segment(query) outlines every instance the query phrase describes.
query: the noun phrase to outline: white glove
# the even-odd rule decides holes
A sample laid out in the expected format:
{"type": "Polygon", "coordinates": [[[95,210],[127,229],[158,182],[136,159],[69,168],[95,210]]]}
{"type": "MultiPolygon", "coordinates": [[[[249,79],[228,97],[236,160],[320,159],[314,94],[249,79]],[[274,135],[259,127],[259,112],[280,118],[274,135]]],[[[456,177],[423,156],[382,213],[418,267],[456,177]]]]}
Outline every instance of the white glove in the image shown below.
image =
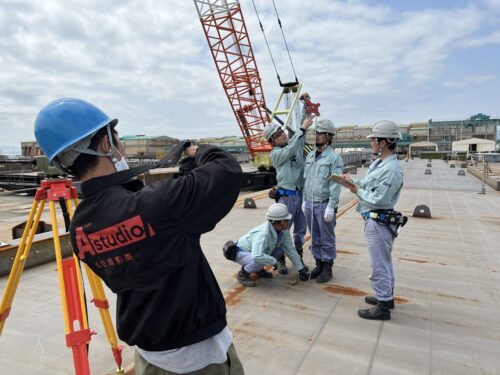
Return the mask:
{"type": "Polygon", "coordinates": [[[304,201],[303,201],[301,206],[301,210],[305,213],[306,206],[306,202],[304,201]]]}
{"type": "Polygon", "coordinates": [[[333,219],[335,214],[335,210],[329,206],[327,206],[325,210],[324,217],[324,221],[327,222],[331,222],[333,219]]]}

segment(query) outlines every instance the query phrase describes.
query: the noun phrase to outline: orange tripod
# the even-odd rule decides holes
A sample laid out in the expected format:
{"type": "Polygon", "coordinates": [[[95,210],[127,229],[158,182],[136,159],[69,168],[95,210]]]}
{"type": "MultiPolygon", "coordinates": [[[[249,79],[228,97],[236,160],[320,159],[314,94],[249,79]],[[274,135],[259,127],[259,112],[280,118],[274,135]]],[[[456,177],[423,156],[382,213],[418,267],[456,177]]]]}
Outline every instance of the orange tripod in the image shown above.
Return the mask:
{"type": "MultiPolygon", "coordinates": [[[[78,258],[73,254],[72,258],[62,259],[60,242],[56,214],[56,202],[59,202],[67,228],[73,211],[72,200],[75,208],[78,204],[77,192],[70,179],[52,179],[42,181],[41,185],[37,190],[6,286],[0,306],[0,336],[11,310],[13,299],[39,223],[45,203],[49,202],[54,245],[65,326],[67,347],[72,348],[75,371],[76,375],[83,375],[90,374],[87,347],[92,335],[96,333],[88,328],[87,315],[81,271],[78,258]]],[[[116,374],[123,374],[121,351],[123,347],[118,342],[108,309],[109,305],[101,281],[91,269],[84,265],[93,295],[92,301],[99,310],[100,315],[117,367],[116,374]]]]}

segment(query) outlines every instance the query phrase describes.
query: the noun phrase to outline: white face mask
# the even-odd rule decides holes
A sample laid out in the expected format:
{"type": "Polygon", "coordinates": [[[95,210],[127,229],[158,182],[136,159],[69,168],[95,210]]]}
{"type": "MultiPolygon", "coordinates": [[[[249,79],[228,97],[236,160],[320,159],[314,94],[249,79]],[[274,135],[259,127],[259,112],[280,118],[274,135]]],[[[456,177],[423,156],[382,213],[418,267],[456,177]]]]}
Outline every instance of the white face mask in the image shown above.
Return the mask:
{"type": "Polygon", "coordinates": [[[129,169],[129,167],[125,157],[119,152],[117,148],[115,148],[116,152],[120,155],[121,159],[117,161],[114,162],[114,165],[117,172],[118,172],[129,169]]]}

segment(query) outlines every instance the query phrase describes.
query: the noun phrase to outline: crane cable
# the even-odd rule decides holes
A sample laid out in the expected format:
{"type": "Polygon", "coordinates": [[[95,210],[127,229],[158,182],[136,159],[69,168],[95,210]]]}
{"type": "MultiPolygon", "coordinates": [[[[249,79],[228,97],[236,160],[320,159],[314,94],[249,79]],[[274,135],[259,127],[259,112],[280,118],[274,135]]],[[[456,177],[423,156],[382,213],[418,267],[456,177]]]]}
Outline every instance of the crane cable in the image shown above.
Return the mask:
{"type": "Polygon", "coordinates": [[[287,43],[284,32],[282,26],[281,20],[280,20],[278,12],[274,0],[272,0],[276,15],[278,22],[283,38],[284,42],[289,58],[293,72],[295,77],[295,81],[298,82],[297,76],[292,59],[287,43]]]}
{"type": "MultiPolygon", "coordinates": [[[[266,45],[274,67],[280,86],[285,87],[281,81],[280,76],[277,69],[275,61],[270,48],[261,20],[257,9],[254,0],[252,2],[259,24],[261,30],[263,34],[266,45]]],[[[291,56],[286,40],[282,26],[281,21],[278,14],[276,6],[273,0],[273,4],[278,21],[278,22],[288,54],[292,68],[295,78],[294,84],[298,83],[297,75],[296,74],[291,56]]]]}

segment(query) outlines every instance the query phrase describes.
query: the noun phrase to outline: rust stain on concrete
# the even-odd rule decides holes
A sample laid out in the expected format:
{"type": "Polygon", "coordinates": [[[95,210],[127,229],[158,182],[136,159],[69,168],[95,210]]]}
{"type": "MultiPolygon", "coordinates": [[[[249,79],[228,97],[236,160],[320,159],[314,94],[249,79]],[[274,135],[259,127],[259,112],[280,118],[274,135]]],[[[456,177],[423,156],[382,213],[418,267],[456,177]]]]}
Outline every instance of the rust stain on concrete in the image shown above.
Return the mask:
{"type": "Polygon", "coordinates": [[[336,252],[339,253],[346,254],[359,255],[359,253],[357,252],[345,250],[338,250],[337,248],[336,252]]]}
{"type": "Polygon", "coordinates": [[[368,295],[368,293],[362,290],[355,288],[338,285],[329,285],[323,287],[324,290],[332,293],[345,295],[350,296],[364,296],[368,295]]]}
{"type": "Polygon", "coordinates": [[[280,305],[291,307],[295,309],[306,311],[319,311],[319,310],[311,308],[303,304],[297,303],[287,303],[280,300],[277,300],[274,302],[280,305]]]}
{"type": "Polygon", "coordinates": [[[231,306],[238,304],[240,301],[240,297],[242,293],[246,290],[245,286],[242,285],[235,288],[228,293],[225,297],[225,301],[226,305],[231,306]]]}
{"type": "Polygon", "coordinates": [[[397,259],[409,261],[411,262],[424,263],[429,263],[429,261],[416,259],[409,258],[405,258],[401,257],[397,259]]]}
{"type": "Polygon", "coordinates": [[[434,264],[438,264],[444,266],[448,266],[448,264],[441,262],[433,262],[421,259],[417,259],[400,257],[400,258],[397,259],[401,260],[425,264],[429,263],[434,264]]]}
{"type": "Polygon", "coordinates": [[[395,298],[394,296],[394,300],[396,304],[405,304],[409,303],[409,300],[405,298],[400,296],[396,296],[395,298]]]}
{"type": "Polygon", "coordinates": [[[272,336],[260,334],[255,332],[254,330],[251,331],[243,328],[237,327],[232,329],[232,333],[236,336],[242,334],[255,338],[256,338],[271,342],[275,342],[272,336]]]}
{"type": "Polygon", "coordinates": [[[452,295],[447,294],[443,293],[436,293],[438,296],[450,299],[453,299],[463,301],[469,301],[479,303],[479,300],[475,299],[468,299],[464,297],[452,295]]]}

